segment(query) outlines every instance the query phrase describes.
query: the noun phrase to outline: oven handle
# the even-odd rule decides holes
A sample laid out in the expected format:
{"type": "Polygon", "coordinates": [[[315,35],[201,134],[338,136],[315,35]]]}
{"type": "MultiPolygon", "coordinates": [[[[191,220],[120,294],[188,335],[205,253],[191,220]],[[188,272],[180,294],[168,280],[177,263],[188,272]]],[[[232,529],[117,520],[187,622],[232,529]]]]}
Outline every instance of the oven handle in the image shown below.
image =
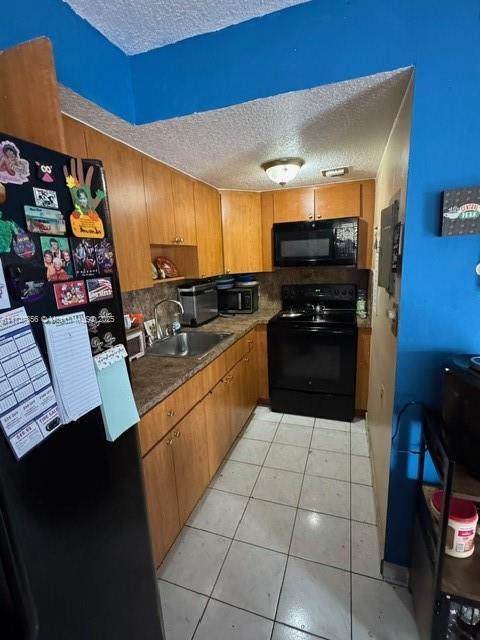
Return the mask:
{"type": "Polygon", "coordinates": [[[357,332],[357,329],[353,327],[348,327],[344,329],[335,329],[307,327],[302,326],[298,325],[291,325],[288,327],[274,327],[281,332],[291,334],[293,329],[295,334],[306,333],[315,333],[323,335],[340,335],[348,337],[351,336],[355,336],[357,332]]]}
{"type": "Polygon", "coordinates": [[[36,640],[38,637],[39,625],[38,617],[32,593],[23,567],[18,558],[13,540],[8,531],[8,524],[4,514],[0,507],[0,557],[9,589],[14,603],[16,604],[18,609],[17,613],[21,619],[23,628],[22,640],[36,640]]]}
{"type": "Polygon", "coordinates": [[[240,292],[237,293],[238,299],[238,309],[239,311],[243,309],[242,302],[242,293],[240,292]]]}

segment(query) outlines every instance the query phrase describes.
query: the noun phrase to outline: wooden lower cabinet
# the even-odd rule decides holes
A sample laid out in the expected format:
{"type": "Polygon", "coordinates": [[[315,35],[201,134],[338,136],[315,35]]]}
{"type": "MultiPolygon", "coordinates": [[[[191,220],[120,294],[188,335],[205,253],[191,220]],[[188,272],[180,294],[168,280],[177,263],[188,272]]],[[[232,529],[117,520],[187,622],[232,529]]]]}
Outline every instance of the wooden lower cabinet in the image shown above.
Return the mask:
{"type": "Polygon", "coordinates": [[[201,400],[177,425],[172,434],[173,438],[172,445],[178,503],[179,516],[181,526],[185,523],[197,502],[208,485],[209,479],[209,470],[206,425],[205,400],[201,400]]]}
{"type": "Polygon", "coordinates": [[[356,411],[363,412],[367,411],[368,399],[369,377],[370,348],[371,328],[359,328],[358,332],[357,353],[356,391],[356,411]]]}
{"type": "Polygon", "coordinates": [[[230,409],[231,399],[230,386],[224,377],[209,393],[205,399],[206,427],[206,432],[208,449],[209,475],[212,478],[229,449],[232,443],[231,414],[230,409]]]}
{"type": "Polygon", "coordinates": [[[151,535],[155,566],[159,566],[163,558],[176,538],[181,527],[179,514],[174,464],[171,437],[167,437],[156,445],[143,459],[143,469],[146,499],[151,535]]]}
{"type": "Polygon", "coordinates": [[[258,399],[261,401],[265,401],[269,399],[269,388],[268,365],[267,333],[267,324],[261,324],[256,327],[257,359],[258,393],[258,399]]]}

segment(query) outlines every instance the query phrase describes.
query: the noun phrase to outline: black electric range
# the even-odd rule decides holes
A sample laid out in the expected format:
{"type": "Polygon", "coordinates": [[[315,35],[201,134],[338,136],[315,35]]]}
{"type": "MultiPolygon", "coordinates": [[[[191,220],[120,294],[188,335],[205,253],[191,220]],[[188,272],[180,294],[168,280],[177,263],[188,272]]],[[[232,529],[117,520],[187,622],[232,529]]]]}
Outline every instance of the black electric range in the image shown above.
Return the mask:
{"type": "Polygon", "coordinates": [[[273,411],[349,421],[355,416],[355,388],[357,337],[356,316],[356,286],[352,284],[315,284],[311,285],[287,285],[282,288],[282,310],[268,323],[268,347],[270,396],[273,411]]]}

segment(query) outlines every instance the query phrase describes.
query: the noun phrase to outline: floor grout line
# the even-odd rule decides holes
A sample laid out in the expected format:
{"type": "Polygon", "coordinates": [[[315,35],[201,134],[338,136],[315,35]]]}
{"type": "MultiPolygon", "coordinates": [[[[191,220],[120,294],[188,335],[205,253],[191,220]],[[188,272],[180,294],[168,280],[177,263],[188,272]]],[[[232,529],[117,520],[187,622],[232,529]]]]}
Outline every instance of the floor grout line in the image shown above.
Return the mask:
{"type": "MultiPolygon", "coordinates": [[[[214,599],[213,594],[226,561],[235,540],[235,536],[239,528],[249,504],[255,487],[263,465],[262,465],[252,487],[251,491],[240,518],[235,529],[234,533],[227,550],[210,593],[209,600],[197,623],[190,640],[194,640],[196,633],[203,618],[206,610],[211,599],[214,599]]],[[[242,430],[232,445],[231,450],[237,441],[238,442],[243,436],[244,430],[242,430]]],[[[278,429],[279,422],[275,430],[275,435],[278,429]]],[[[272,446],[270,445],[266,455],[272,446]]],[[[229,606],[235,606],[234,604],[229,606]]]]}
{"type": "MultiPolygon", "coordinates": [[[[281,599],[290,557],[292,557],[290,553],[293,539],[298,516],[299,506],[303,489],[303,486],[305,478],[305,473],[308,462],[308,453],[305,461],[304,470],[303,474],[299,493],[297,503],[294,520],[287,553],[287,558],[278,597],[277,602],[275,613],[275,620],[277,620],[280,601],[281,599]]],[[[274,631],[275,623],[272,628],[272,632],[270,638],[272,640],[274,631]]],[[[313,429],[312,431],[310,441],[310,445],[313,437],[313,429]]],[[[310,446],[309,447],[310,452],[310,446]]]]}

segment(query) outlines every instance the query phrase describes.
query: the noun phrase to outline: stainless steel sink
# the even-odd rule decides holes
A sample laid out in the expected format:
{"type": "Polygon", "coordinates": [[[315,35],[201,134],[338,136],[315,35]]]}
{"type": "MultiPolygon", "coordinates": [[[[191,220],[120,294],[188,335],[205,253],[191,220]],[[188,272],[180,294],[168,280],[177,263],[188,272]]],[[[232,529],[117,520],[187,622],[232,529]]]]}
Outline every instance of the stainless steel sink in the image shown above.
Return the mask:
{"type": "Polygon", "coordinates": [[[146,350],[146,355],[156,356],[179,357],[204,357],[208,352],[222,341],[232,335],[232,333],[223,333],[195,332],[181,332],[175,335],[156,342],[146,350]]]}

